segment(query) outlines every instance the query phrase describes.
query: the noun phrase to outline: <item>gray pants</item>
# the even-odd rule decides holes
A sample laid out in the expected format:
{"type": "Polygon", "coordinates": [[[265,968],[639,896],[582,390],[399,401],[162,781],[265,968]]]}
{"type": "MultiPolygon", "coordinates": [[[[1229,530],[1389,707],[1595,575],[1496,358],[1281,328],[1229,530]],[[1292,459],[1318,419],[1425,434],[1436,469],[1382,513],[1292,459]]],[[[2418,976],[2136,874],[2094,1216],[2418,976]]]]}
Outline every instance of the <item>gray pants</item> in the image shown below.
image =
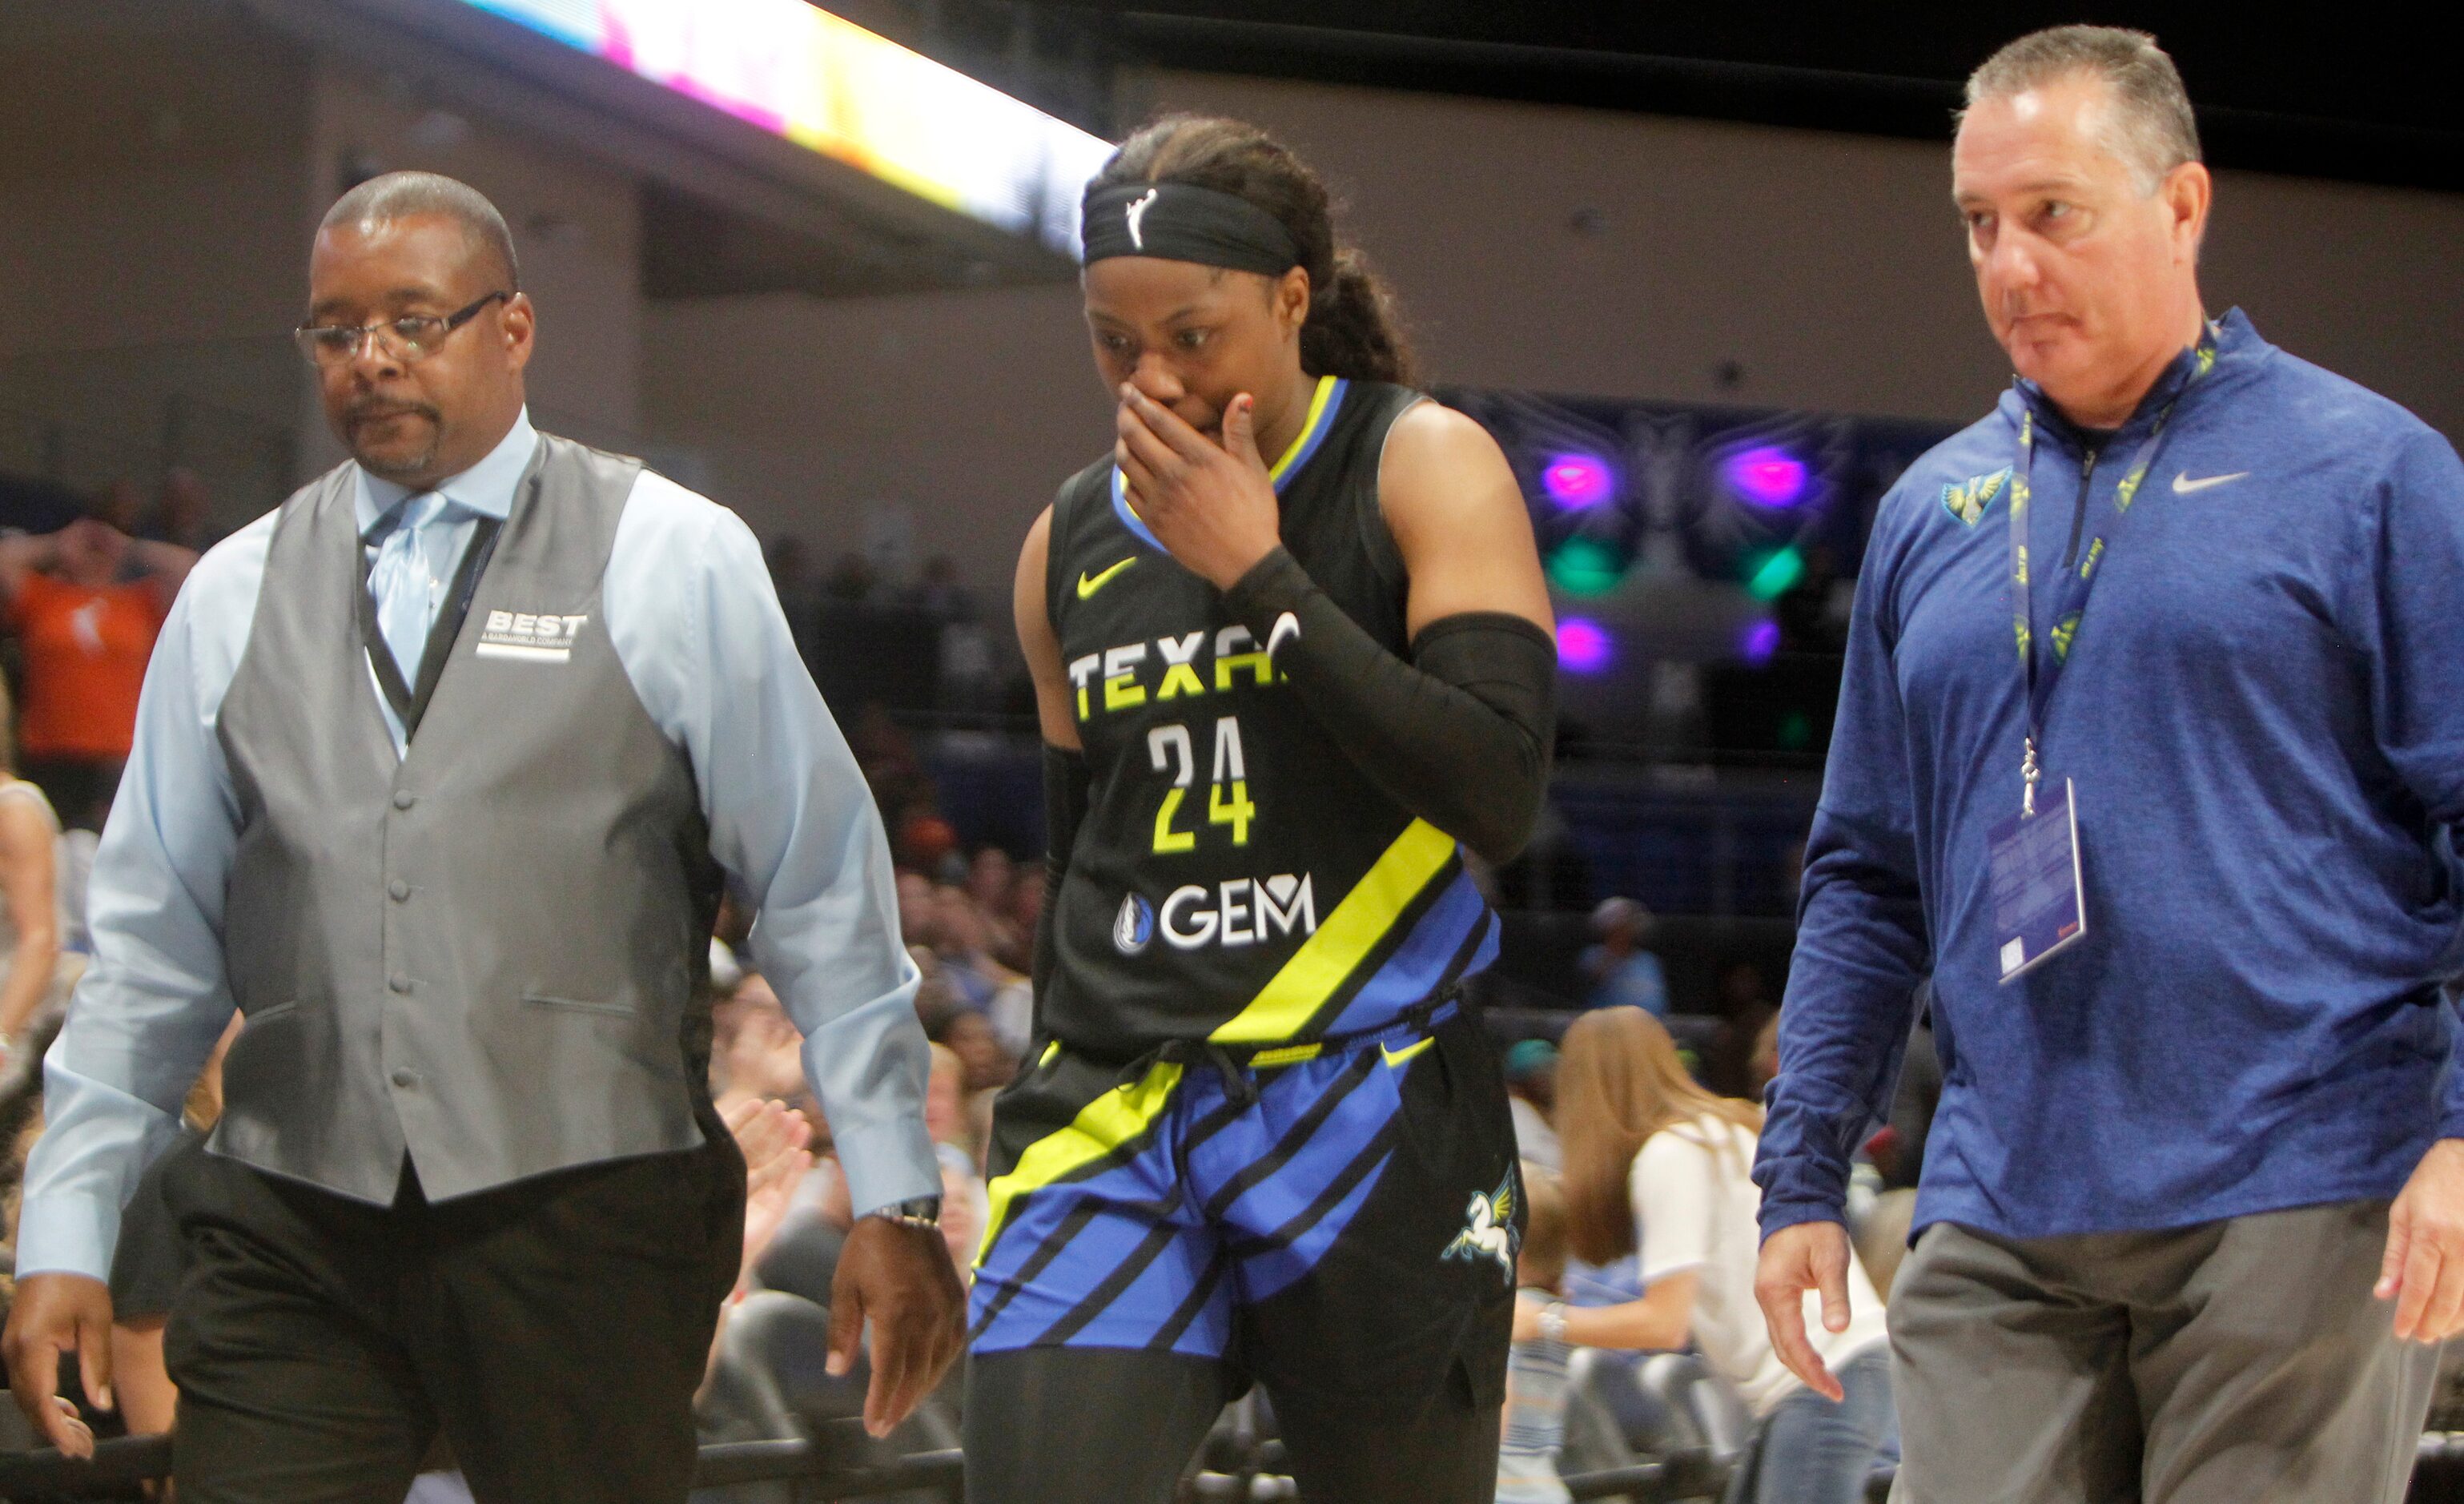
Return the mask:
{"type": "Polygon", "coordinates": [[[1895,1279],[1888,1316],[1904,1454],[1893,1504],[2400,1504],[2431,1398],[2438,1350],[2393,1340],[2391,1307],[2371,1296],[2387,1236],[2387,1203],[2370,1201],[2248,1216],[2176,1230],[2011,1241],[1939,1223],[1925,1231],[1895,1279]]]}

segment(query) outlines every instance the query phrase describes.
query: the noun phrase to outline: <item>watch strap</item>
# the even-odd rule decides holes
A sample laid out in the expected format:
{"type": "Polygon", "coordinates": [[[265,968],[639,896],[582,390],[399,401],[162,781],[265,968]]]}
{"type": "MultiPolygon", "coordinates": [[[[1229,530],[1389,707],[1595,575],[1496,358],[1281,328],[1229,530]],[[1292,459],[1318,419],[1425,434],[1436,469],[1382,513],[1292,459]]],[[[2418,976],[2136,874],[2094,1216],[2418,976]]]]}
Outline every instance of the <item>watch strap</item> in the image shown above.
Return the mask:
{"type": "Polygon", "coordinates": [[[936,1195],[907,1199],[876,1208],[866,1215],[909,1226],[939,1229],[942,1204],[942,1198],[936,1195]]]}

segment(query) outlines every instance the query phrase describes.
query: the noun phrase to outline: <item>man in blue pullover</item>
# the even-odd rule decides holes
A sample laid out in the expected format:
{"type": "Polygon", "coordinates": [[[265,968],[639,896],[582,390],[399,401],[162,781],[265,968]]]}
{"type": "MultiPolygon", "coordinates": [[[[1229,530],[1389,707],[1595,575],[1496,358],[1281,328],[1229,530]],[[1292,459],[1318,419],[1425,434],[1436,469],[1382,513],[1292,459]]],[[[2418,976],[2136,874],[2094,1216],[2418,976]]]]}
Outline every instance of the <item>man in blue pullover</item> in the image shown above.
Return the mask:
{"type": "Polygon", "coordinates": [[[2440,1341],[2464,1326],[2464,1080],[2449,1067],[2455,1023],[2440,993],[2464,907],[2446,835],[2464,820],[2464,470],[2450,444],[2395,404],[2267,344],[2241,313],[2207,317],[2195,273],[2211,190],[2178,73],[2146,35],[2070,26],[2013,42],[1969,79],[1953,183],[1988,321],[2021,377],[1991,414],[1925,455],[1882,503],[1859,585],[1835,741],[1809,847],[1798,939],[1757,1165],[1764,1243],[1757,1290],[1779,1354],[1813,1387],[1838,1392],[1804,1338],[1811,1308],[1835,1331],[1847,1324],[1842,1208],[1850,1152],[1886,1108],[1918,980],[1930,972],[1946,1084],[1926,1158],[1912,1249],[1889,1307],[1905,1460],[1896,1499],[1923,1504],[2401,1499],[2440,1341]]]}

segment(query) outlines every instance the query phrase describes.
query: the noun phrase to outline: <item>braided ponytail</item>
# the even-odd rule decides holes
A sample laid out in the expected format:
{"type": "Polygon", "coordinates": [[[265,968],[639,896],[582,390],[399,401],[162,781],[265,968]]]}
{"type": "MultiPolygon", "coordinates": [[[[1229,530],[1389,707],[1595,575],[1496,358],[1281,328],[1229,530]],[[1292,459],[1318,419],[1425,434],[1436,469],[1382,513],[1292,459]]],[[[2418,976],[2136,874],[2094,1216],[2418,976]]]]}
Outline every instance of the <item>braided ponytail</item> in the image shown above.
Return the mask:
{"type": "Polygon", "coordinates": [[[1308,374],[1412,385],[1417,367],[1394,298],[1357,248],[1336,242],[1329,193],[1314,172],[1259,127],[1222,118],[1172,114],[1140,129],[1124,143],[1094,178],[1092,188],[1142,182],[1180,182],[1240,196],[1273,215],[1291,233],[1311,284],[1311,301],[1301,334],[1301,359],[1308,374]]]}

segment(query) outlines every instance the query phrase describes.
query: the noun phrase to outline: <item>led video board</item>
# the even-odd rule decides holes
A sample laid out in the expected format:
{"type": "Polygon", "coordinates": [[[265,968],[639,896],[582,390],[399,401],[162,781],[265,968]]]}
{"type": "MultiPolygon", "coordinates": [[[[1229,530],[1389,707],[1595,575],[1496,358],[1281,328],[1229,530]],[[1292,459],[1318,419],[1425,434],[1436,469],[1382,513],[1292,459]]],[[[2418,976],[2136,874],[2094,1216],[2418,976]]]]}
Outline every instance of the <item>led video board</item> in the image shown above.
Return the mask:
{"type": "Polygon", "coordinates": [[[1080,189],[1111,151],[1110,143],[802,0],[459,0],[496,14],[957,211],[1074,255],[1080,189]]]}

